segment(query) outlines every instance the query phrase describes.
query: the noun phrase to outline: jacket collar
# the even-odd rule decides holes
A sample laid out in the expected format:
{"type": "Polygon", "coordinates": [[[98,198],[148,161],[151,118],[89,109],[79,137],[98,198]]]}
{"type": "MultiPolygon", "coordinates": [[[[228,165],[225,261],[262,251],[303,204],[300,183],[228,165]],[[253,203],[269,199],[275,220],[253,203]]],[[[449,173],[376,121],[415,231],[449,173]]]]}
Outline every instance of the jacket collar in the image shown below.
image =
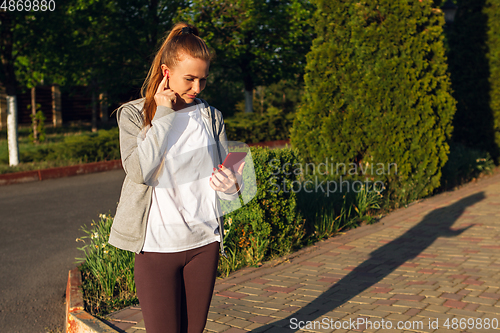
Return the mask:
{"type": "Polygon", "coordinates": [[[204,100],[200,98],[195,98],[195,100],[196,104],[203,104],[204,106],[205,107],[200,107],[201,111],[201,114],[206,118],[210,118],[210,108],[207,102],[204,100]]]}

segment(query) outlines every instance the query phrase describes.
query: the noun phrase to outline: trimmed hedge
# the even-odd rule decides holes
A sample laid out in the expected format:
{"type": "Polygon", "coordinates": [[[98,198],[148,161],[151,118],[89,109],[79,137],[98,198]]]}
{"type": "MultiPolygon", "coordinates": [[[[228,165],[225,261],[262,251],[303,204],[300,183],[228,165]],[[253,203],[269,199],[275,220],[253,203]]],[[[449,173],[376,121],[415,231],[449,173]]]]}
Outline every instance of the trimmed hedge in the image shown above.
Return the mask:
{"type": "Polygon", "coordinates": [[[451,123],[455,108],[455,102],[450,93],[450,86],[443,43],[443,13],[438,9],[433,9],[431,1],[381,0],[364,2],[332,0],[316,0],[317,8],[315,17],[317,37],[307,58],[304,98],[291,131],[292,146],[297,147],[306,160],[319,164],[327,160],[333,164],[342,163],[366,169],[376,169],[396,163],[397,173],[378,172],[366,175],[359,171],[358,175],[384,181],[387,185],[387,202],[395,206],[407,203],[429,194],[440,185],[441,170],[447,159],[452,128],[451,123]]]}
{"type": "Polygon", "coordinates": [[[493,124],[494,138],[496,146],[496,150],[492,154],[497,164],[500,164],[500,0],[488,0],[487,3],[486,13],[488,16],[488,40],[487,47],[489,51],[487,55],[490,72],[489,80],[490,86],[490,107],[492,111],[493,119],[493,124]]]}
{"type": "Polygon", "coordinates": [[[100,130],[95,133],[86,133],[82,135],[74,135],[66,137],[63,142],[56,143],[52,145],[29,153],[21,157],[22,162],[33,162],[57,160],[78,160],[83,163],[87,163],[100,161],[120,159],[118,127],[107,130],[100,130]]]}
{"type": "Polygon", "coordinates": [[[500,18],[500,0],[457,0],[458,9],[454,22],[448,31],[449,49],[449,60],[452,85],[457,103],[457,109],[453,122],[453,141],[476,150],[487,151],[497,163],[500,156],[500,18]]]}

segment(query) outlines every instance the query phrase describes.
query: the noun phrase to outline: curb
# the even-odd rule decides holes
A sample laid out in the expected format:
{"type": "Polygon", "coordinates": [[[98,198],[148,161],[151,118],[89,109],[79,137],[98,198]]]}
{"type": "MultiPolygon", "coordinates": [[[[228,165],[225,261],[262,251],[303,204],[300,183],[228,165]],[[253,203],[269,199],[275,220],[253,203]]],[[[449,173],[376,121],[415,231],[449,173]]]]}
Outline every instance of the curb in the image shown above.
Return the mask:
{"type": "Polygon", "coordinates": [[[51,179],[85,174],[97,172],[108,171],[122,168],[121,160],[108,161],[96,162],[71,166],[60,167],[45,169],[12,173],[0,175],[0,186],[21,183],[51,179]]]}
{"type": "Polygon", "coordinates": [[[66,314],[65,333],[116,333],[117,331],[113,329],[95,317],[84,311],[83,304],[83,295],[81,289],[81,274],[78,268],[75,268],[69,271],[66,292],[66,314]]]}

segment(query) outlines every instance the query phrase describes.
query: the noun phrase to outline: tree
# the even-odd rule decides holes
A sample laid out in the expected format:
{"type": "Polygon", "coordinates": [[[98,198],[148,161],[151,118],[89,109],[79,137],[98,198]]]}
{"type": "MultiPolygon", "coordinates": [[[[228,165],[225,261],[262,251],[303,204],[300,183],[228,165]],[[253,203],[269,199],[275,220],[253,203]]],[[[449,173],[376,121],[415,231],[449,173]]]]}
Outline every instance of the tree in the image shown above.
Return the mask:
{"type": "Polygon", "coordinates": [[[63,53],[68,56],[68,60],[65,64],[67,73],[71,73],[70,84],[88,86],[87,92],[92,96],[93,126],[95,130],[97,117],[97,102],[99,94],[103,92],[113,101],[119,100],[119,96],[133,87],[138,91],[149,69],[154,53],[164,34],[172,25],[172,19],[176,14],[178,10],[186,6],[186,2],[182,0],[141,0],[107,1],[100,0],[88,1],[80,0],[66,7],[66,30],[72,33],[66,35],[64,44],[71,46],[63,53]]]}
{"type": "Polygon", "coordinates": [[[448,143],[452,130],[451,122],[455,109],[455,102],[450,93],[450,85],[444,53],[442,27],[444,20],[442,12],[438,9],[433,8],[430,1],[385,0],[367,1],[318,0],[315,16],[317,37],[307,58],[304,97],[292,129],[292,143],[308,161],[318,164],[327,161],[331,164],[343,163],[357,168],[358,176],[384,181],[388,188],[389,197],[399,203],[405,203],[428,194],[440,184],[441,169],[446,161],[449,150],[448,143]],[[397,172],[387,170],[391,164],[397,166],[397,172]],[[370,170],[369,174],[361,172],[361,167],[370,170]],[[385,169],[379,171],[381,164],[385,169]],[[371,170],[375,166],[375,175],[371,170]]]}
{"type": "Polygon", "coordinates": [[[219,77],[215,80],[227,81],[233,84],[242,82],[245,92],[246,112],[253,112],[252,97],[254,88],[259,85],[269,85],[285,78],[294,79],[294,74],[302,73],[305,65],[305,55],[309,49],[313,34],[309,20],[314,8],[310,2],[306,0],[279,1],[275,0],[237,0],[233,1],[215,0],[192,0],[190,6],[181,13],[179,18],[185,21],[190,22],[200,28],[202,36],[216,54],[212,72],[219,77]]]}
{"type": "Polygon", "coordinates": [[[7,100],[8,130],[9,164],[12,166],[18,165],[19,161],[17,130],[17,95],[19,85],[24,86],[33,87],[39,80],[43,80],[43,74],[46,69],[45,64],[45,60],[50,58],[51,53],[43,47],[44,43],[43,32],[50,29],[50,19],[54,13],[50,12],[36,13],[19,10],[17,11],[0,11],[0,32],[1,36],[0,47],[0,56],[2,61],[0,71],[0,80],[6,89],[7,100]]]}
{"type": "Polygon", "coordinates": [[[17,16],[11,14],[5,11],[1,11],[0,14],[0,52],[2,67],[0,77],[2,82],[5,87],[7,99],[8,131],[9,165],[14,166],[19,163],[18,141],[17,128],[17,108],[16,93],[17,81],[15,76],[14,65],[13,45],[14,41],[14,35],[13,31],[16,24],[17,16]]]}
{"type": "MultiPolygon", "coordinates": [[[[19,163],[17,131],[17,94],[20,87],[32,88],[45,79],[53,82],[64,81],[64,74],[56,64],[61,57],[61,50],[51,42],[59,35],[64,35],[58,24],[62,15],[61,6],[56,6],[54,11],[39,7],[38,11],[29,11],[23,6],[21,10],[16,6],[15,10],[0,11],[0,32],[1,36],[0,47],[0,56],[2,61],[0,71],[0,81],[6,88],[7,99],[9,155],[9,164],[13,166],[19,163]]],[[[10,8],[11,4],[5,4],[10,8]]]]}

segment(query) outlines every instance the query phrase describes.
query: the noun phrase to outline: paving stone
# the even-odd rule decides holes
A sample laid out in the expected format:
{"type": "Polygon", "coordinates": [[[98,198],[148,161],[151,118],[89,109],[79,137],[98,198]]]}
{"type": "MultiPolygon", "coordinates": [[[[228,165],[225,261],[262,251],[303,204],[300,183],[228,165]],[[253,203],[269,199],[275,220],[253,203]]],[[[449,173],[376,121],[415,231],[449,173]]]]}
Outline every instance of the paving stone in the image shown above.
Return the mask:
{"type": "Polygon", "coordinates": [[[459,317],[472,317],[477,318],[481,316],[483,314],[473,311],[468,311],[464,309],[452,309],[448,311],[447,314],[451,314],[455,315],[459,317]]]}
{"type": "Polygon", "coordinates": [[[464,295],[469,295],[471,292],[471,290],[461,289],[463,290],[459,290],[456,294],[466,296],[464,295]]]}
{"type": "Polygon", "coordinates": [[[226,333],[245,333],[249,331],[237,328],[236,328],[233,327],[228,330],[223,332],[226,333]]]}
{"type": "Polygon", "coordinates": [[[230,326],[231,327],[242,328],[242,329],[252,324],[253,323],[249,321],[236,318],[237,319],[234,319],[225,323],[225,324],[230,326]]]}
{"type": "Polygon", "coordinates": [[[478,312],[482,312],[490,314],[500,314],[500,307],[489,306],[485,305],[480,305],[477,309],[476,311],[478,312]]]}
{"type": "Polygon", "coordinates": [[[461,300],[464,296],[462,295],[451,293],[444,293],[439,297],[449,300],[453,300],[457,301],[461,300]]]}
{"type": "Polygon", "coordinates": [[[217,321],[217,319],[224,317],[225,315],[219,313],[209,312],[207,318],[208,320],[217,321]]]}
{"type": "Polygon", "coordinates": [[[230,326],[209,321],[208,321],[205,327],[206,330],[213,332],[222,332],[230,328],[230,326]]]}
{"type": "Polygon", "coordinates": [[[398,300],[392,305],[394,306],[398,306],[410,308],[417,308],[422,309],[429,305],[422,302],[411,301],[403,300],[398,300]]]}
{"type": "Polygon", "coordinates": [[[232,310],[227,309],[229,310],[225,310],[224,313],[225,314],[234,318],[241,319],[246,319],[254,316],[254,314],[252,313],[240,311],[232,310]]]}
{"type": "Polygon", "coordinates": [[[490,292],[486,291],[480,295],[479,296],[479,297],[484,298],[498,300],[496,301],[500,300],[500,294],[490,292]]]}
{"type": "Polygon", "coordinates": [[[494,299],[492,299],[479,297],[465,296],[462,300],[462,301],[470,303],[475,303],[487,305],[493,305],[498,301],[494,299]]]}
{"type": "Polygon", "coordinates": [[[401,314],[407,311],[406,308],[400,307],[396,307],[384,305],[380,305],[382,306],[378,306],[374,309],[377,311],[381,311],[391,313],[397,313],[401,314]]]}
{"type": "Polygon", "coordinates": [[[437,291],[440,292],[453,294],[458,292],[459,291],[463,289],[463,285],[462,287],[460,286],[452,287],[445,286],[438,288],[437,291]]]}
{"type": "Polygon", "coordinates": [[[412,317],[412,316],[402,314],[392,313],[386,317],[386,319],[394,321],[405,321],[412,317]]]}
{"type": "Polygon", "coordinates": [[[225,314],[223,317],[220,317],[216,320],[212,320],[215,322],[219,323],[223,323],[223,324],[229,321],[231,321],[235,319],[235,317],[225,314]]]}
{"type": "Polygon", "coordinates": [[[391,300],[401,300],[414,301],[418,302],[423,300],[424,298],[425,300],[425,296],[415,295],[396,294],[391,297],[391,300]]]}
{"type": "Polygon", "coordinates": [[[216,296],[232,298],[236,299],[240,299],[247,296],[248,295],[243,293],[230,291],[228,289],[217,294],[216,296]]]}

